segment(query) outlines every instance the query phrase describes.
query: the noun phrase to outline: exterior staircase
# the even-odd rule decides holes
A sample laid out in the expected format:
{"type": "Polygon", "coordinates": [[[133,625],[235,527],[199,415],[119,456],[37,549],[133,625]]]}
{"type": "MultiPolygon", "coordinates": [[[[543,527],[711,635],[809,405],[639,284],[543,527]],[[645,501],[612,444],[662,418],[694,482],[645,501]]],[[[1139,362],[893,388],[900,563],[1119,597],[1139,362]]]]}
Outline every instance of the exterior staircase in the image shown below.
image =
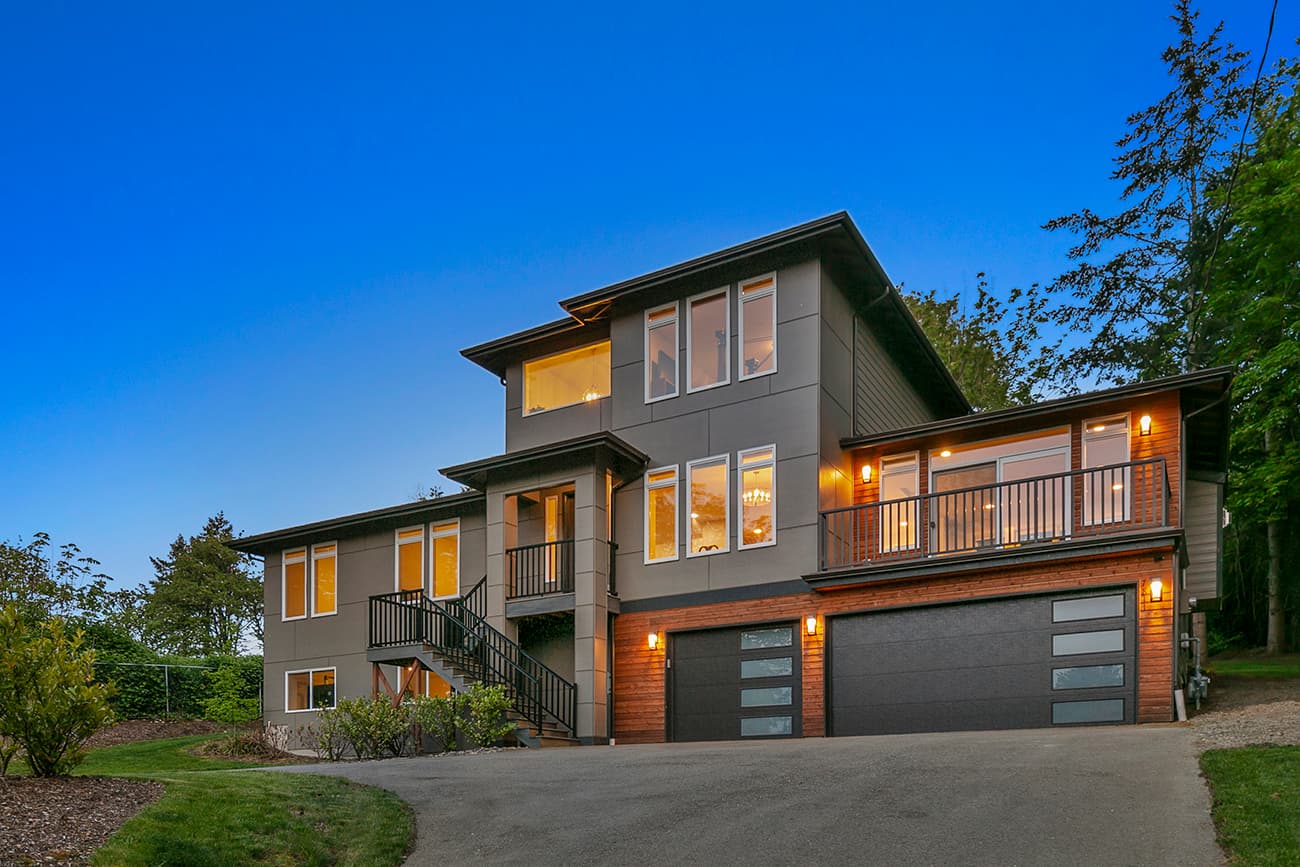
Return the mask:
{"type": "Polygon", "coordinates": [[[369,597],[369,658],[372,663],[416,661],[446,681],[454,691],[464,692],[473,682],[504,686],[513,707],[507,716],[516,723],[515,741],[528,747],[576,745],[576,686],[530,655],[484,619],[485,577],[462,598],[435,603],[421,591],[405,591],[369,597]]]}

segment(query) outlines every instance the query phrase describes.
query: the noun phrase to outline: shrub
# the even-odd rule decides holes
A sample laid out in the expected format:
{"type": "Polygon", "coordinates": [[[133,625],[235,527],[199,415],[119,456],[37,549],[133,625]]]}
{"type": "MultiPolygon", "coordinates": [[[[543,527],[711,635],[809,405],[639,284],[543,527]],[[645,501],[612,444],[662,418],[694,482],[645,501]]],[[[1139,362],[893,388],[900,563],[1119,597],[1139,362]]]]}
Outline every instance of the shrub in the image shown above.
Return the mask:
{"type": "Polygon", "coordinates": [[[225,663],[213,671],[206,672],[211,685],[211,694],[204,702],[204,714],[207,719],[232,726],[258,719],[261,713],[258,699],[243,697],[244,682],[235,664],[225,663]]]}
{"type": "Polygon", "coordinates": [[[480,747],[494,744],[515,729],[513,724],[506,719],[505,712],[510,708],[510,701],[504,687],[500,685],[489,686],[474,683],[464,694],[464,711],[461,715],[461,730],[471,742],[480,747]]]}
{"type": "Polygon", "coordinates": [[[94,683],[94,652],[84,648],[81,631],[69,635],[62,620],[52,619],[33,628],[22,620],[16,607],[6,606],[0,613],[0,734],[15,742],[22,750],[34,776],[53,776],[66,774],[84,758],[84,741],[113,718],[108,701],[112,691],[109,685],[94,683]]]}
{"type": "Polygon", "coordinates": [[[412,720],[419,726],[423,733],[441,742],[444,751],[454,751],[457,747],[456,733],[465,704],[465,695],[453,692],[446,697],[436,697],[418,696],[414,698],[411,708],[412,720]]]}
{"type": "Polygon", "coordinates": [[[317,758],[333,762],[339,761],[344,758],[348,742],[343,732],[341,712],[337,709],[325,709],[318,711],[316,724],[307,726],[298,730],[300,742],[311,744],[316,754],[317,758]]]}
{"type": "Polygon", "coordinates": [[[400,756],[405,752],[410,738],[410,720],[407,710],[401,706],[395,707],[386,700],[374,700],[367,698],[355,698],[339,701],[337,709],[340,713],[340,726],[342,734],[348,744],[359,758],[378,758],[386,756],[400,756]]]}

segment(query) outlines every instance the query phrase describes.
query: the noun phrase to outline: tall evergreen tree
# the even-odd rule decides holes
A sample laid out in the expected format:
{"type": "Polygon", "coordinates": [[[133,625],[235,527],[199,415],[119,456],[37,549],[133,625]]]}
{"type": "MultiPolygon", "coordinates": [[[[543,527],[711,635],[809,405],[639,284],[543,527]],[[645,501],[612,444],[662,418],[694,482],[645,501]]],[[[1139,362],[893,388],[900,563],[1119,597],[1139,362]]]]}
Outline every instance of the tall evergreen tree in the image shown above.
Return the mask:
{"type": "Polygon", "coordinates": [[[260,579],[252,568],[253,558],[228,548],[225,543],[235,538],[234,529],[222,512],[208,519],[199,534],[186,538],[181,535],[172,543],[167,558],[151,558],[157,576],[151,581],[144,607],[144,618],[149,631],[149,643],[161,650],[188,655],[237,654],[243,637],[249,634],[261,640],[262,616],[262,588],[260,579]]]}
{"type": "MultiPolygon", "coordinates": [[[[1063,385],[1093,378],[1109,383],[1163,375],[1204,367],[1213,357],[1206,311],[1208,292],[1205,264],[1222,208],[1208,193],[1232,158],[1252,99],[1247,54],[1222,39],[1222,22],[1202,37],[1190,0],[1177,0],[1173,17],[1180,38],[1162,53],[1174,86],[1159,102],[1127,117],[1129,130],[1118,142],[1112,178],[1123,183],[1124,209],[1107,217],[1086,208],[1046,223],[1047,230],[1072,232],[1079,239],[1068,255],[1077,264],[1049,287],[1062,301],[1053,313],[1057,323],[1070,331],[1078,344],[1063,356],[1058,374],[1063,385]]],[[[1260,83],[1266,93],[1271,80],[1260,83]]]]}

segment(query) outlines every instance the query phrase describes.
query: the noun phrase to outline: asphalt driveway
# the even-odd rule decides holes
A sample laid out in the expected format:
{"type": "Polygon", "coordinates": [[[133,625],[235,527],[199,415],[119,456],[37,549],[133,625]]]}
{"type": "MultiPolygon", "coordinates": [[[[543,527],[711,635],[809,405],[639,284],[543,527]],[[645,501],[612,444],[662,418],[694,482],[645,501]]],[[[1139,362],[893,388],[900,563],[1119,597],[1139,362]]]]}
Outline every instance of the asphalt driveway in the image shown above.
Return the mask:
{"type": "Polygon", "coordinates": [[[285,768],[282,772],[331,774],[390,789],[415,807],[419,838],[408,864],[512,863],[561,864],[791,863],[1053,865],[1205,865],[1222,863],[1210,818],[1210,797],[1199,773],[1190,730],[1170,725],[699,744],[552,749],[285,768]]]}

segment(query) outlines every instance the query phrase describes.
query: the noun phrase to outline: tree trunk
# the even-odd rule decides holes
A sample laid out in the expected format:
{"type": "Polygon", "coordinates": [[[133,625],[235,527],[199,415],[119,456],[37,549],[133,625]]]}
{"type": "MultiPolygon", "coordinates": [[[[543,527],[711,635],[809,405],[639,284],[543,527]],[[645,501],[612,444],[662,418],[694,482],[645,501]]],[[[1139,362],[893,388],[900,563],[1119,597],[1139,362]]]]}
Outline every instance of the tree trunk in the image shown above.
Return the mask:
{"type": "MultiPolygon", "coordinates": [[[[1285,624],[1281,583],[1282,539],[1283,528],[1281,520],[1275,518],[1268,521],[1266,527],[1267,555],[1267,588],[1268,600],[1267,643],[1266,652],[1270,655],[1277,655],[1283,651],[1285,640],[1285,624]]],[[[1271,458],[1273,451],[1273,431],[1265,430],[1265,451],[1271,458]]]]}

